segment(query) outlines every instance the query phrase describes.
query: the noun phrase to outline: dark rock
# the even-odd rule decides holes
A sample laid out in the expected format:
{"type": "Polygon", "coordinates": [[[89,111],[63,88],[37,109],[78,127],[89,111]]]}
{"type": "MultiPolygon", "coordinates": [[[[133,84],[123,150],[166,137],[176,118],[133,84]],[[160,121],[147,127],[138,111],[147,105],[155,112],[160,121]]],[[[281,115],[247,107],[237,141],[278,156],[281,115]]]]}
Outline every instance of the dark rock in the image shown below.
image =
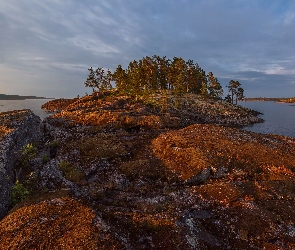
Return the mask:
{"type": "Polygon", "coordinates": [[[11,124],[5,124],[10,127],[13,131],[2,137],[0,143],[0,198],[0,218],[3,218],[7,212],[10,204],[10,194],[15,178],[16,168],[15,170],[15,165],[18,159],[21,154],[21,149],[29,143],[39,141],[42,137],[41,125],[41,121],[39,117],[29,110],[23,110],[19,111],[15,111],[3,113],[2,112],[0,116],[5,116],[5,120],[12,120],[11,124]]]}
{"type": "Polygon", "coordinates": [[[55,158],[56,157],[58,148],[56,147],[51,147],[50,150],[50,156],[51,158],[55,158]]]}
{"type": "Polygon", "coordinates": [[[186,181],[185,182],[186,184],[191,185],[197,185],[207,182],[208,180],[212,175],[212,170],[209,166],[209,168],[207,168],[203,170],[198,174],[192,177],[186,181]]]}
{"type": "Polygon", "coordinates": [[[199,219],[207,219],[211,217],[212,216],[211,213],[205,210],[197,209],[198,208],[193,208],[189,210],[189,213],[191,217],[199,219]]]}

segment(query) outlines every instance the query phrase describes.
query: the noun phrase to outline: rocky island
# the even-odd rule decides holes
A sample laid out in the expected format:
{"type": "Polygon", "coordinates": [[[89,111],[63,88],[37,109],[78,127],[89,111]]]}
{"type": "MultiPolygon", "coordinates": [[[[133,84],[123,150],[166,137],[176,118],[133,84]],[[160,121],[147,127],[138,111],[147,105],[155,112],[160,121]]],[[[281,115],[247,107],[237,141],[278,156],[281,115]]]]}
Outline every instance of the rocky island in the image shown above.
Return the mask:
{"type": "Polygon", "coordinates": [[[138,100],[110,91],[105,91],[80,98],[56,100],[46,103],[42,108],[55,113],[42,121],[28,110],[2,113],[0,117],[1,169],[0,176],[1,194],[0,249],[295,249],[294,177],[295,167],[295,139],[276,135],[264,135],[240,130],[238,126],[262,121],[255,111],[221,101],[203,100],[195,95],[188,95],[176,105],[173,95],[164,99],[158,94],[147,100],[138,100]]]}

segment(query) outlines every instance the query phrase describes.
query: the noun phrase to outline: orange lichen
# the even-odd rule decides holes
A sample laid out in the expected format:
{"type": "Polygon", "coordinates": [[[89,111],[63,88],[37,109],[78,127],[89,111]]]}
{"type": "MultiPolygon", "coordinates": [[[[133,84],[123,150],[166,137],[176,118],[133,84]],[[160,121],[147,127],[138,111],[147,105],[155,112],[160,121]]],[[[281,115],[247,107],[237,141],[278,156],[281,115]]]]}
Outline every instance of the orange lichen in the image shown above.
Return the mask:
{"type": "Polygon", "coordinates": [[[292,154],[287,154],[279,148],[279,144],[277,140],[271,138],[264,143],[259,142],[259,138],[254,133],[246,132],[242,133],[238,130],[210,125],[194,125],[178,131],[172,131],[161,135],[152,142],[155,154],[165,162],[166,166],[176,173],[184,180],[190,178],[210,166],[214,166],[217,170],[222,167],[234,170],[244,171],[246,175],[254,175],[258,178],[263,178],[263,176],[270,171],[275,172],[264,165],[273,166],[276,170],[276,174],[286,175],[287,172],[289,177],[293,170],[286,166],[295,166],[295,156],[292,154]]]}
{"type": "Polygon", "coordinates": [[[14,129],[3,126],[0,126],[0,138],[6,134],[7,134],[13,131],[14,129]]]}
{"type": "Polygon", "coordinates": [[[204,198],[207,200],[220,203],[223,204],[227,204],[234,201],[240,197],[241,195],[240,191],[233,184],[229,183],[212,183],[214,184],[209,184],[201,186],[202,187],[197,188],[197,190],[202,196],[204,198]]]}
{"type": "MultiPolygon", "coordinates": [[[[25,206],[10,214],[1,221],[0,226],[0,249],[32,249],[36,248],[41,249],[85,249],[85,245],[89,249],[97,249],[106,244],[104,237],[108,236],[103,231],[103,229],[93,223],[96,216],[90,208],[73,199],[66,197],[62,197],[44,201],[30,206],[25,206]]],[[[117,244],[113,238],[109,243],[117,244]]]]}

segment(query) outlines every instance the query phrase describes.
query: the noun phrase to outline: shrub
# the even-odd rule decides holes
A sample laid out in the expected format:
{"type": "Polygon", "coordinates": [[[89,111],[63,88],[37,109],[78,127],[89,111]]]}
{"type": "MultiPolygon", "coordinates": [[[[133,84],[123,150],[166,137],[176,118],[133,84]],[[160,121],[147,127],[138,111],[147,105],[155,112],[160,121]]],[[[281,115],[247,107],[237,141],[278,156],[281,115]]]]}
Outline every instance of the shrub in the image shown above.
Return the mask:
{"type": "Polygon", "coordinates": [[[58,164],[59,169],[62,171],[62,172],[65,178],[69,180],[70,181],[74,182],[78,184],[82,184],[86,181],[85,180],[84,176],[85,177],[84,173],[80,170],[76,169],[70,162],[66,161],[63,161],[58,164]]]}
{"type": "Polygon", "coordinates": [[[12,189],[11,194],[11,199],[12,205],[15,205],[28,197],[29,193],[29,191],[17,180],[15,184],[12,189]]]}
{"type": "Polygon", "coordinates": [[[58,147],[59,143],[58,141],[51,141],[48,146],[50,147],[48,148],[51,148],[58,147]]]}
{"type": "Polygon", "coordinates": [[[49,146],[50,152],[50,158],[54,158],[56,157],[59,144],[59,142],[57,141],[53,141],[51,142],[50,142],[48,146],[49,146]]]}
{"type": "Polygon", "coordinates": [[[36,147],[31,143],[28,144],[22,148],[22,157],[21,162],[25,164],[27,164],[29,161],[31,159],[36,156],[36,155],[38,151],[36,147]]]}
{"type": "Polygon", "coordinates": [[[33,157],[35,156],[37,152],[37,148],[31,143],[28,144],[22,148],[22,155],[24,156],[33,157]]]}
{"type": "Polygon", "coordinates": [[[43,155],[42,158],[42,163],[45,164],[49,161],[49,156],[47,155],[43,155]]]}

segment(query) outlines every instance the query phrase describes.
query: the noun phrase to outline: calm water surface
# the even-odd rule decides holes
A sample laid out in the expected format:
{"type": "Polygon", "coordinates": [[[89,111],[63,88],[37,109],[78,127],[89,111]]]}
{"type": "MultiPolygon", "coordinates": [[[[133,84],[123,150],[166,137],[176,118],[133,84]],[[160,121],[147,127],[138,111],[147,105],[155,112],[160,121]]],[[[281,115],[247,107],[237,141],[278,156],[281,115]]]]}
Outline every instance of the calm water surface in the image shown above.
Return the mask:
{"type": "Polygon", "coordinates": [[[44,112],[41,108],[42,105],[47,102],[51,100],[49,99],[28,99],[26,100],[0,100],[0,112],[3,112],[15,110],[30,109],[37,115],[42,119],[43,119],[49,115],[48,113],[44,112]]]}
{"type": "Polygon", "coordinates": [[[263,113],[260,117],[266,121],[264,123],[260,123],[249,126],[243,129],[258,133],[271,134],[278,134],[293,137],[295,137],[295,105],[286,103],[279,103],[268,101],[250,101],[248,102],[240,102],[239,104],[248,108],[250,108],[263,113]]]}
{"type": "MultiPolygon", "coordinates": [[[[265,121],[264,123],[260,123],[245,127],[243,129],[258,133],[273,134],[278,134],[288,136],[295,137],[295,104],[278,103],[267,101],[250,101],[248,102],[240,102],[239,104],[245,107],[262,112],[261,119],[262,117],[265,121]]],[[[41,109],[41,105],[49,101],[49,99],[29,99],[27,100],[0,100],[0,112],[10,111],[13,110],[30,109],[37,115],[42,119],[50,115],[41,109]]]]}

